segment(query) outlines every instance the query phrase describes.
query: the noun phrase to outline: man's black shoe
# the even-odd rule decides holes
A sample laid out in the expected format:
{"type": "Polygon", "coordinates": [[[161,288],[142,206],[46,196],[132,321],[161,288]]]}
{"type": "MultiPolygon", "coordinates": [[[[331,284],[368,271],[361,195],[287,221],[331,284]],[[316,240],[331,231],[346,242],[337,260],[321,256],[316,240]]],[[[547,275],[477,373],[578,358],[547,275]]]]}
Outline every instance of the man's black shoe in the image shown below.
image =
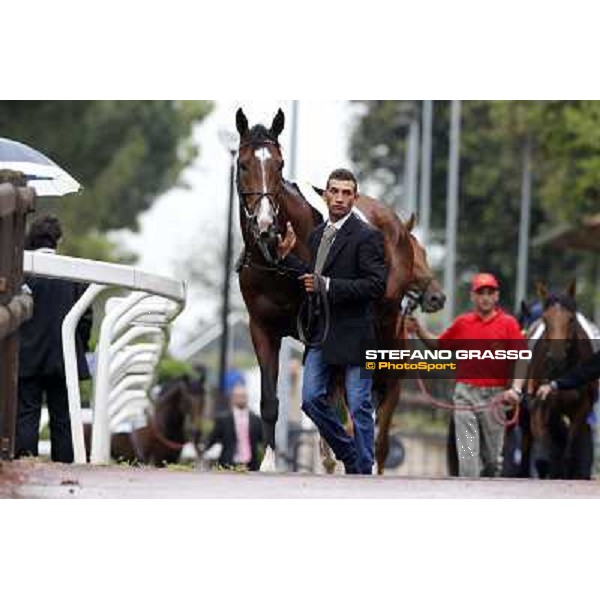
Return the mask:
{"type": "Polygon", "coordinates": [[[347,474],[359,474],[360,472],[356,464],[357,463],[344,463],[344,467],[346,475],[347,474]]]}

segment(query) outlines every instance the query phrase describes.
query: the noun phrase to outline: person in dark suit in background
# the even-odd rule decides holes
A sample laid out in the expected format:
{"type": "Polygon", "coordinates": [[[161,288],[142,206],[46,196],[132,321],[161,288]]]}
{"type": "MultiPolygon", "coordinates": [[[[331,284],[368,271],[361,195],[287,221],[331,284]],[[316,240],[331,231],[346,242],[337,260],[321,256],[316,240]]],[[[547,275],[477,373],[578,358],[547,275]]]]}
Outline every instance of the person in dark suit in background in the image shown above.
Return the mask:
{"type": "Polygon", "coordinates": [[[261,419],[248,408],[248,398],[245,380],[242,374],[236,371],[229,371],[225,377],[225,393],[230,402],[230,411],[216,418],[214,427],[205,446],[205,451],[219,442],[223,446],[218,465],[229,468],[237,466],[245,466],[251,471],[256,471],[260,468],[259,445],[263,442],[261,419]]]}
{"type": "Polygon", "coordinates": [[[550,393],[562,390],[572,390],[600,378],[600,351],[593,354],[588,360],[578,365],[569,371],[564,373],[558,378],[540,386],[536,393],[536,397],[542,400],[546,400],[550,393]]]}
{"type": "Polygon", "coordinates": [[[372,380],[370,373],[364,370],[363,343],[375,339],[373,316],[373,302],[384,295],[387,275],[384,254],[383,234],[353,214],[352,209],[358,196],[357,181],[353,173],[345,169],[336,169],[329,175],[324,196],[328,206],[329,218],[312,232],[309,241],[312,257],[309,265],[290,253],[296,242],[295,232],[289,222],[284,239],[280,240],[278,251],[280,258],[289,266],[305,273],[300,277],[308,294],[324,293],[330,306],[330,322],[328,334],[320,347],[310,347],[305,355],[302,401],[302,409],[312,420],[349,474],[371,474],[374,454],[374,420],[371,394],[372,380]],[[340,367],[344,370],[346,396],[354,427],[354,438],[350,437],[342,425],[336,410],[327,399],[335,370],[340,367]]]}
{"type": "MultiPolygon", "coordinates": [[[[64,280],[29,276],[24,279],[32,294],[34,303],[33,317],[20,328],[18,403],[15,448],[15,457],[38,456],[39,425],[44,396],[48,407],[51,445],[51,460],[68,463],[73,462],[73,453],[67,390],[66,386],[61,329],[63,320],[86,289],[85,284],[64,280]]],[[[62,236],[62,230],[59,220],[49,214],[36,220],[30,226],[25,242],[25,250],[55,254],[62,236]]],[[[76,349],[79,379],[89,379],[90,375],[85,356],[92,327],[92,312],[90,308],[81,319],[76,332],[76,349]]]]}

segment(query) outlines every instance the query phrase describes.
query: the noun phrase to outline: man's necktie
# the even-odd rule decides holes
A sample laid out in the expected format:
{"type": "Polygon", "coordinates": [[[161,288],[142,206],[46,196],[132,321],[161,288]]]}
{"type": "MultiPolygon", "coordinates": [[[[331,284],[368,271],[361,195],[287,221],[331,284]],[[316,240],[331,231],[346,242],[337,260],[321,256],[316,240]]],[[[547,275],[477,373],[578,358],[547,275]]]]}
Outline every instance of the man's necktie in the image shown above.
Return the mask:
{"type": "Polygon", "coordinates": [[[249,427],[249,412],[246,410],[239,410],[234,413],[234,420],[237,442],[237,447],[236,462],[246,464],[250,462],[252,458],[252,454],[249,427]]]}
{"type": "Polygon", "coordinates": [[[324,231],[318,248],[314,272],[321,276],[322,270],[337,233],[337,228],[332,224],[328,224],[324,231]]]}

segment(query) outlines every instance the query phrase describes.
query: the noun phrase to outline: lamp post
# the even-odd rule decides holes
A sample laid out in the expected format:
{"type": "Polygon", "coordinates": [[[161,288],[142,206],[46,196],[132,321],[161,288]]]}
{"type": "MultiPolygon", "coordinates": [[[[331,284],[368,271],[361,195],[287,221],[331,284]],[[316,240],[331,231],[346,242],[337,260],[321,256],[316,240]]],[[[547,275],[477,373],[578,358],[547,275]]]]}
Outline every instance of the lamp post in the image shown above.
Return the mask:
{"type": "Polygon", "coordinates": [[[532,177],[531,164],[531,139],[528,137],[525,141],[523,147],[523,159],[522,176],[520,217],[517,270],[517,278],[514,308],[516,313],[519,310],[520,302],[526,299],[527,287],[527,271],[531,206],[531,181],[532,177]]]}
{"type": "Polygon", "coordinates": [[[230,155],[229,198],[227,221],[226,238],[226,248],[224,264],[222,296],[222,312],[221,316],[222,330],[220,350],[219,371],[219,407],[224,409],[225,395],[225,374],[227,370],[228,364],[229,324],[228,320],[230,308],[230,277],[232,258],[232,235],[235,169],[235,160],[237,149],[237,136],[229,131],[224,130],[220,130],[218,134],[219,139],[230,155]]]}
{"type": "Polygon", "coordinates": [[[452,100],[450,110],[450,144],[448,166],[448,179],[446,225],[446,258],[444,274],[444,289],[446,296],[444,320],[448,323],[452,321],[455,312],[456,240],[458,216],[459,172],[460,152],[461,100],[452,100]]]}
{"type": "MultiPolygon", "coordinates": [[[[283,470],[288,468],[289,464],[287,460],[289,451],[289,433],[290,399],[292,388],[290,369],[292,350],[290,340],[284,337],[281,342],[279,357],[279,371],[277,391],[277,396],[279,400],[279,413],[276,428],[276,446],[278,450],[279,467],[283,470]]],[[[291,125],[290,148],[288,174],[289,179],[293,181],[296,179],[296,172],[298,148],[298,123],[299,101],[294,99],[291,108],[291,125]]]]}
{"type": "Polygon", "coordinates": [[[421,174],[420,197],[419,223],[422,231],[422,243],[425,248],[429,245],[431,213],[431,173],[432,139],[433,101],[424,99],[422,109],[422,123],[423,132],[421,150],[421,174]]]}

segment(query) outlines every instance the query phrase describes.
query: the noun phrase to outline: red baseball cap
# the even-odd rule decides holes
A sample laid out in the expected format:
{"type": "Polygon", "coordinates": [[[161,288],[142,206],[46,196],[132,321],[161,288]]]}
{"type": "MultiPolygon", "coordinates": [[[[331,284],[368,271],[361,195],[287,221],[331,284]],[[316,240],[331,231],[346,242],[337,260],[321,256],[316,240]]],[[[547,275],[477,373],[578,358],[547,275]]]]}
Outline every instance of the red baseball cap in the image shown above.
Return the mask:
{"type": "Polygon", "coordinates": [[[484,287],[488,287],[496,289],[499,289],[499,285],[497,281],[493,274],[487,273],[479,273],[473,277],[471,284],[471,291],[475,292],[484,287]]]}

